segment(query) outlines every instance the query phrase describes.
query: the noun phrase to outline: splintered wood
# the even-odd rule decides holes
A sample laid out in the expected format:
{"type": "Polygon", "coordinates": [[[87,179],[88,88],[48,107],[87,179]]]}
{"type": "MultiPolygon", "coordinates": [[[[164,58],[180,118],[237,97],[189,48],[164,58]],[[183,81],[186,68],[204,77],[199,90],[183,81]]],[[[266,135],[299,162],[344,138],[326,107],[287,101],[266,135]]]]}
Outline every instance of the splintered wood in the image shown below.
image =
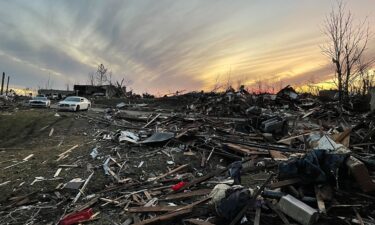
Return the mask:
{"type": "Polygon", "coordinates": [[[78,144],[76,145],[75,145],[69,149],[62,153],[58,155],[59,158],[55,161],[59,161],[69,156],[67,155],[79,146],[78,144]]]}

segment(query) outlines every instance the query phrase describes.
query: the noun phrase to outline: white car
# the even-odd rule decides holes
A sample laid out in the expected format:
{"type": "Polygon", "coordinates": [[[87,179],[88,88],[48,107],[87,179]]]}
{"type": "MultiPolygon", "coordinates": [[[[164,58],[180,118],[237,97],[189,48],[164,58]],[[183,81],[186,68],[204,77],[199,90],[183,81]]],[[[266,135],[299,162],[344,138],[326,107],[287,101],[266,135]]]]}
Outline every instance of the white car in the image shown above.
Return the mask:
{"type": "Polygon", "coordinates": [[[75,96],[70,96],[63,100],[58,103],[58,110],[78,111],[83,110],[88,110],[91,106],[91,102],[87,99],[83,97],[75,96]]]}
{"type": "Polygon", "coordinates": [[[29,100],[29,105],[32,107],[42,107],[49,108],[51,103],[49,99],[46,97],[42,97],[36,96],[38,97],[35,97],[31,100],[29,100]]]}

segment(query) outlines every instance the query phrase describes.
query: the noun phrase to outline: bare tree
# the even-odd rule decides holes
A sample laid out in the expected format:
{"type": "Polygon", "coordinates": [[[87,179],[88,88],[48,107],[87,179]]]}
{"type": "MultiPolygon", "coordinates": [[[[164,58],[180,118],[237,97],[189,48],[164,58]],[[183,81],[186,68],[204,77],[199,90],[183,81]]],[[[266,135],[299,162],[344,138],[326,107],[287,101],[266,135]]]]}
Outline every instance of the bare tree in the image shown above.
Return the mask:
{"type": "Polygon", "coordinates": [[[212,92],[216,92],[220,89],[221,89],[223,85],[221,84],[220,83],[220,74],[217,74],[215,78],[215,82],[211,91],[212,92]]]}
{"type": "Polygon", "coordinates": [[[303,91],[306,91],[311,94],[316,95],[318,95],[319,91],[319,86],[316,85],[315,77],[313,74],[308,80],[306,84],[306,90],[303,91]]]}
{"type": "Polygon", "coordinates": [[[107,74],[107,81],[109,85],[112,85],[112,71],[109,71],[107,74]]]}
{"type": "Polygon", "coordinates": [[[257,89],[256,93],[261,94],[263,91],[263,85],[261,80],[258,80],[256,83],[257,89]]]}
{"type": "Polygon", "coordinates": [[[239,75],[236,80],[236,87],[234,87],[238,90],[245,85],[246,80],[245,75],[239,75]]]}
{"type": "Polygon", "coordinates": [[[371,60],[369,61],[363,62],[363,60],[359,60],[358,63],[357,71],[356,76],[353,77],[358,81],[356,82],[349,82],[352,84],[356,86],[358,90],[358,94],[365,95],[369,92],[370,88],[374,86],[375,84],[375,77],[374,70],[371,70],[372,65],[373,65],[375,60],[371,60]]]}
{"type": "Polygon", "coordinates": [[[117,89],[120,92],[118,93],[122,93],[123,96],[126,96],[127,88],[130,84],[131,86],[132,81],[128,79],[123,78],[120,83],[118,80],[117,82],[116,80],[115,85],[117,89]]]}
{"type": "Polygon", "coordinates": [[[108,81],[108,68],[106,68],[103,64],[99,64],[96,73],[96,78],[98,85],[102,85],[106,82],[108,81]]]}
{"type": "Polygon", "coordinates": [[[349,92],[349,84],[354,68],[359,60],[360,60],[366,48],[369,36],[369,27],[366,20],[356,25],[350,10],[347,10],[345,5],[342,1],[338,1],[336,10],[334,9],[327,15],[324,26],[323,31],[326,36],[329,40],[326,44],[321,47],[324,54],[330,58],[335,68],[335,73],[337,80],[337,85],[339,93],[339,103],[342,104],[343,102],[348,100],[349,92]]]}
{"type": "Polygon", "coordinates": [[[226,83],[225,85],[225,89],[226,91],[231,90],[233,85],[231,75],[231,71],[228,71],[226,83]]]}
{"type": "Polygon", "coordinates": [[[48,78],[45,84],[45,89],[52,89],[53,83],[53,81],[51,79],[51,75],[49,74],[48,78]]]}
{"type": "Polygon", "coordinates": [[[93,72],[89,72],[88,75],[88,84],[94,86],[95,84],[95,73],[93,72]]]}

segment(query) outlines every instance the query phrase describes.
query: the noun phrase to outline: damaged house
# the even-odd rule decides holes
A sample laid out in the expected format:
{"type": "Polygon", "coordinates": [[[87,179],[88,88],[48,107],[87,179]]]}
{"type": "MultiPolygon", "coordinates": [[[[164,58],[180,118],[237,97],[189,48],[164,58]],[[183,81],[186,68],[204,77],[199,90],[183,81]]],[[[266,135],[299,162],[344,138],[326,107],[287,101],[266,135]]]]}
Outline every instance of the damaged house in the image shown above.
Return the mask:
{"type": "Polygon", "coordinates": [[[80,96],[104,96],[108,98],[111,98],[115,96],[120,96],[123,94],[117,89],[120,89],[113,85],[103,85],[99,86],[95,85],[74,85],[74,91],[80,96]]]}

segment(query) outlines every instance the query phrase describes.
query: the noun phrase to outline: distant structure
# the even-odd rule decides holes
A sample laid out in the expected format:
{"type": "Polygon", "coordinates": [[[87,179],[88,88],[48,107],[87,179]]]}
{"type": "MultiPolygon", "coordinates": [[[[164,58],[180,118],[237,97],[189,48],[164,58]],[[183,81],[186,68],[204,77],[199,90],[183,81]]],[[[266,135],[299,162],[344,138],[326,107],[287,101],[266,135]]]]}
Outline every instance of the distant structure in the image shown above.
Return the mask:
{"type": "Polygon", "coordinates": [[[101,96],[109,98],[111,98],[117,95],[119,95],[117,86],[111,85],[99,85],[101,86],[93,85],[74,85],[74,91],[77,95],[82,96],[101,96]]]}
{"type": "MultiPolygon", "coordinates": [[[[0,95],[3,95],[4,93],[5,77],[5,72],[3,72],[2,77],[2,81],[1,86],[0,95]]],[[[8,92],[9,85],[10,77],[8,74],[7,78],[7,82],[5,91],[5,95],[8,96],[8,94],[9,90],[8,92]]]]}
{"type": "Polygon", "coordinates": [[[47,95],[45,96],[49,97],[53,95],[56,94],[60,97],[58,98],[63,98],[63,97],[75,95],[75,91],[60,90],[54,89],[39,89],[38,92],[38,94],[47,95]]]}
{"type": "Polygon", "coordinates": [[[3,72],[2,77],[2,81],[1,86],[0,95],[3,95],[4,82],[5,76],[5,72],[3,72]]]}
{"type": "Polygon", "coordinates": [[[8,76],[7,79],[6,93],[6,96],[8,96],[8,90],[9,86],[10,76],[8,76]]]}

